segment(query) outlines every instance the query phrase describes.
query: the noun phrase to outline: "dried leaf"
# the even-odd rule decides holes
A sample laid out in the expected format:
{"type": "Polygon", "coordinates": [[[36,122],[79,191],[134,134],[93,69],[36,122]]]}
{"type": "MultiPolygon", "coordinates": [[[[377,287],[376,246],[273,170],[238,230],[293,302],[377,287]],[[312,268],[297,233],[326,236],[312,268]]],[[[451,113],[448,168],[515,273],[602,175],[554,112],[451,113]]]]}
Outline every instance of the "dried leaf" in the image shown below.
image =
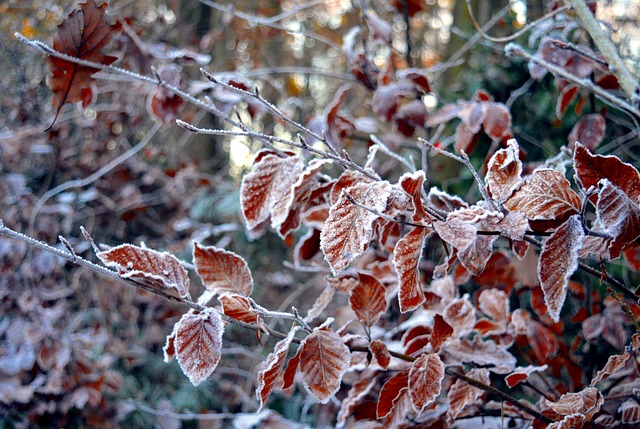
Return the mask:
{"type": "Polygon", "coordinates": [[[507,200],[522,183],[522,163],[519,158],[520,151],[516,139],[510,139],[507,144],[507,148],[498,151],[490,158],[487,168],[487,173],[485,179],[487,186],[494,200],[501,204],[507,200]]]}
{"type": "Polygon", "coordinates": [[[423,228],[414,228],[397,242],[393,255],[393,264],[398,276],[399,288],[398,298],[401,312],[405,313],[413,310],[420,306],[425,300],[420,279],[420,274],[418,268],[423,246],[427,235],[427,230],[423,228]]]}
{"type": "Polygon", "coordinates": [[[539,366],[534,366],[530,365],[526,367],[519,367],[509,375],[505,377],[505,381],[509,388],[512,388],[516,385],[524,381],[534,372],[545,371],[548,367],[547,365],[539,366]]]}
{"type": "Polygon", "coordinates": [[[509,318],[509,303],[507,294],[503,291],[498,289],[484,289],[478,297],[478,306],[480,310],[496,322],[507,323],[509,318]]]}
{"type": "MultiPolygon", "coordinates": [[[[164,125],[168,125],[174,123],[179,111],[185,102],[181,97],[170,91],[162,87],[158,86],[150,95],[148,106],[148,110],[154,118],[164,125]]],[[[178,67],[171,65],[160,67],[157,71],[157,75],[165,82],[179,89],[181,79],[178,67]]]]}
{"type": "Polygon", "coordinates": [[[623,402],[619,407],[618,411],[621,415],[621,421],[625,424],[635,424],[640,423],[640,404],[634,399],[631,398],[623,402]]]}
{"type": "Polygon", "coordinates": [[[257,324],[260,319],[259,317],[252,308],[247,297],[237,294],[228,293],[224,292],[218,299],[222,305],[224,314],[235,319],[246,323],[257,324]]]}
{"type": "Polygon", "coordinates": [[[582,205],[580,198],[571,188],[569,183],[562,173],[551,169],[539,168],[526,178],[525,184],[506,201],[505,205],[509,210],[522,212],[531,220],[554,220],[568,214],[580,213],[582,205]]]}
{"type": "Polygon", "coordinates": [[[389,379],[385,383],[381,388],[377,405],[377,417],[379,420],[388,416],[403,394],[407,391],[409,383],[409,368],[398,373],[389,379]]]}
{"type": "Polygon", "coordinates": [[[479,336],[475,336],[473,340],[468,340],[450,341],[442,347],[443,352],[441,354],[446,357],[447,366],[465,363],[473,363],[478,366],[493,367],[497,365],[504,369],[510,368],[508,372],[514,371],[516,364],[516,358],[507,350],[505,346],[496,344],[493,340],[482,340],[479,336]]]}
{"type": "Polygon", "coordinates": [[[342,378],[350,363],[350,351],[339,336],[332,330],[324,328],[317,328],[301,342],[300,363],[300,370],[306,390],[322,403],[327,403],[332,396],[339,390],[342,378]]]}
{"type": "Polygon", "coordinates": [[[269,396],[281,374],[290,345],[297,329],[294,326],[290,331],[286,338],[279,341],[275,346],[273,351],[268,356],[265,361],[260,364],[257,375],[257,381],[256,396],[260,404],[258,411],[259,413],[267,401],[269,396]]]}
{"type": "Polygon", "coordinates": [[[349,417],[352,416],[356,408],[371,391],[378,381],[376,377],[372,377],[370,378],[366,377],[354,383],[347,396],[342,402],[337,417],[337,427],[343,427],[349,417]]]}
{"type": "Polygon", "coordinates": [[[569,279],[578,267],[579,250],[585,235],[582,226],[579,215],[575,215],[570,218],[549,237],[542,247],[538,268],[539,277],[549,315],[556,323],[560,318],[560,312],[565,300],[569,279]]]}
{"type": "Polygon", "coordinates": [[[598,372],[595,377],[591,380],[590,386],[594,386],[601,381],[607,378],[618,370],[624,367],[631,357],[630,353],[625,353],[621,355],[613,355],[609,357],[607,362],[603,369],[598,372]]]}
{"type": "MultiPolygon", "coordinates": [[[[117,27],[107,23],[107,2],[97,5],[94,0],[79,4],[59,26],[53,45],[55,50],[75,58],[105,65],[111,65],[117,58],[103,54],[103,50],[118,33],[117,27]]],[[[54,97],[52,101],[57,117],[62,106],[66,103],[82,102],[83,107],[87,107],[95,98],[94,80],[92,76],[98,69],[73,63],[60,58],[49,56],[49,70],[53,73],[47,80],[48,85],[54,93],[54,97]]]]}
{"type": "Polygon", "coordinates": [[[640,208],[638,203],[629,198],[623,191],[615,186],[607,179],[602,179],[599,184],[598,200],[596,206],[596,210],[597,218],[593,229],[610,235],[614,238],[606,241],[602,244],[607,244],[607,250],[609,258],[614,259],[619,257],[628,244],[633,243],[640,235],[640,208]]]}
{"type": "Polygon", "coordinates": [[[387,369],[390,363],[391,356],[388,350],[386,345],[383,341],[379,340],[372,340],[369,344],[369,349],[373,356],[377,362],[383,369],[387,369]]]}
{"type": "Polygon", "coordinates": [[[318,316],[320,316],[327,306],[331,301],[337,289],[330,283],[328,281],[326,287],[318,297],[312,306],[309,310],[305,318],[305,322],[310,323],[314,321],[318,316]]]}
{"type": "Polygon", "coordinates": [[[561,396],[559,400],[555,402],[545,401],[550,408],[557,413],[565,416],[569,416],[575,414],[582,414],[587,420],[591,420],[595,414],[599,411],[604,401],[602,393],[593,387],[585,387],[582,391],[575,393],[568,393],[561,396]]]}
{"type": "Polygon", "coordinates": [[[571,414],[573,415],[564,416],[564,418],[560,421],[555,422],[547,426],[547,429],[582,429],[585,419],[585,417],[581,414],[571,414]]]}
{"type": "Polygon", "coordinates": [[[386,290],[384,286],[373,276],[360,272],[358,275],[358,283],[351,289],[349,301],[353,310],[360,321],[368,327],[375,325],[378,321],[381,315],[386,311],[387,303],[385,294],[386,290]]]}
{"type": "Polygon", "coordinates": [[[604,138],[606,127],[605,119],[603,115],[599,113],[594,113],[582,117],[574,126],[569,134],[568,141],[570,147],[578,141],[590,150],[594,150],[604,138]]]}
{"type": "Polygon", "coordinates": [[[444,365],[438,355],[434,353],[424,354],[417,358],[410,369],[408,387],[409,385],[409,395],[411,399],[413,408],[417,413],[421,413],[429,405],[435,400],[440,393],[444,376],[444,365]]]}
{"type": "MultiPolygon", "coordinates": [[[[485,393],[484,391],[471,385],[464,380],[458,379],[451,387],[447,395],[447,400],[449,403],[449,409],[446,414],[451,418],[455,420],[468,414],[468,410],[475,411],[474,406],[482,403],[482,399],[485,393]]],[[[484,368],[474,368],[464,374],[473,379],[481,382],[487,385],[491,385],[491,381],[489,375],[489,371],[484,368]]]]}
{"type": "Polygon", "coordinates": [[[243,177],[240,193],[241,197],[241,210],[248,229],[252,230],[268,219],[273,211],[277,213],[280,210],[284,210],[291,190],[304,168],[304,161],[298,156],[288,156],[282,157],[267,151],[258,155],[251,171],[243,177]]]}
{"type": "Polygon", "coordinates": [[[183,372],[194,386],[201,384],[213,373],[221,357],[222,339],[224,331],[224,325],[220,316],[215,310],[209,308],[200,313],[196,313],[192,310],[185,314],[175,325],[173,334],[174,338],[174,345],[178,362],[183,372]]]}
{"type": "MultiPolygon", "coordinates": [[[[346,268],[352,261],[366,250],[373,236],[373,225],[378,216],[366,210],[351,203],[344,191],[332,207],[329,215],[321,234],[321,248],[334,274],[346,268]]],[[[385,210],[388,198],[391,193],[391,185],[385,181],[356,184],[348,189],[348,193],[353,200],[365,207],[381,212],[385,210]]]]}
{"type": "Polygon", "coordinates": [[[166,252],[161,252],[128,244],[124,244],[112,248],[107,251],[97,253],[96,256],[107,266],[116,269],[121,277],[138,281],[142,281],[150,284],[176,290],[181,297],[187,297],[189,293],[189,280],[188,275],[178,259],[166,252]]]}
{"type": "Polygon", "coordinates": [[[472,330],[476,320],[476,314],[474,306],[466,298],[458,298],[451,301],[445,308],[443,314],[444,320],[454,329],[456,337],[464,335],[468,333],[472,330]]]}
{"type": "Polygon", "coordinates": [[[571,102],[574,100],[578,90],[578,86],[574,84],[565,86],[561,92],[556,104],[555,114],[558,119],[562,119],[566,110],[571,102]]]}
{"type": "Polygon", "coordinates": [[[490,102],[484,102],[486,103],[481,103],[484,111],[483,123],[484,132],[493,139],[499,141],[504,137],[510,134],[511,124],[511,114],[508,107],[504,103],[490,102]]]}
{"type": "Polygon", "coordinates": [[[202,246],[196,242],[194,242],[193,258],[196,271],[200,277],[205,288],[213,291],[219,294],[228,293],[250,296],[253,289],[253,281],[251,273],[245,260],[235,253],[211,246],[202,246]]]}
{"type": "Polygon", "coordinates": [[[431,216],[425,211],[422,200],[423,184],[425,180],[425,172],[421,170],[415,173],[405,173],[398,181],[401,188],[412,198],[414,209],[414,213],[412,219],[415,222],[431,219],[431,216]]]}
{"type": "Polygon", "coordinates": [[[285,390],[290,388],[293,384],[295,380],[295,376],[299,366],[302,348],[298,347],[295,355],[288,361],[287,366],[284,372],[283,377],[283,384],[282,389],[285,390]]]}

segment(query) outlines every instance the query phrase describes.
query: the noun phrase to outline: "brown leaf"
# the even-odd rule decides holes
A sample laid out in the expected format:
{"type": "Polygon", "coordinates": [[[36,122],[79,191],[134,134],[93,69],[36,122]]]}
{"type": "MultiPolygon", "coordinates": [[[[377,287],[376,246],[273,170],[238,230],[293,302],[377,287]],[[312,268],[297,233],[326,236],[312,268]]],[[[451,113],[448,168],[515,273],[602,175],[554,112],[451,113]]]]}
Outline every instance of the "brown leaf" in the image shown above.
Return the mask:
{"type": "MultiPolygon", "coordinates": [[[[168,125],[174,123],[179,111],[185,102],[181,97],[170,91],[162,87],[158,86],[150,95],[148,106],[148,110],[154,118],[164,125],[168,125]]],[[[165,82],[179,89],[181,79],[178,67],[171,65],[169,66],[161,66],[157,71],[157,75],[165,82]]]]}
{"type": "Polygon", "coordinates": [[[507,144],[507,148],[498,151],[490,158],[487,168],[487,173],[485,179],[489,190],[494,200],[500,204],[506,201],[512,195],[515,190],[519,188],[522,182],[522,163],[519,158],[520,151],[516,139],[510,139],[507,144]]]}
{"type": "Polygon", "coordinates": [[[358,282],[351,290],[349,301],[353,310],[360,321],[368,327],[375,325],[378,321],[381,315],[386,311],[387,303],[385,293],[385,287],[373,276],[360,272],[358,275],[358,282]]]}
{"type": "Polygon", "coordinates": [[[602,393],[593,387],[587,387],[576,393],[568,393],[561,396],[559,400],[555,402],[545,401],[552,410],[561,415],[568,416],[575,414],[581,414],[588,420],[592,419],[595,414],[599,411],[604,401],[602,393]]]}
{"type": "Polygon", "coordinates": [[[562,417],[564,418],[560,421],[557,421],[547,426],[547,429],[582,429],[585,419],[585,417],[581,414],[573,414],[562,417]]]}
{"type": "Polygon", "coordinates": [[[594,113],[583,117],[575,124],[570,133],[568,138],[568,142],[571,148],[578,141],[590,150],[594,150],[604,138],[606,127],[605,119],[603,115],[599,113],[594,113]]]}
{"type": "Polygon", "coordinates": [[[181,297],[189,296],[189,280],[188,275],[178,259],[166,252],[161,252],[128,244],[124,244],[112,248],[107,251],[97,253],[96,256],[107,266],[116,269],[121,277],[171,289],[175,289],[181,297]]]}
{"type": "Polygon", "coordinates": [[[566,110],[571,102],[574,100],[578,90],[578,86],[574,84],[565,86],[561,92],[556,104],[555,114],[558,119],[562,119],[566,110]]]}
{"type": "Polygon", "coordinates": [[[458,115],[471,134],[476,134],[480,132],[483,123],[485,112],[483,108],[484,103],[474,102],[459,102],[459,106],[458,115]]]}
{"type": "MultiPolygon", "coordinates": [[[[59,26],[53,45],[54,49],[72,57],[106,65],[112,64],[117,58],[103,54],[103,50],[118,33],[117,27],[107,23],[107,1],[98,6],[93,0],[87,0],[87,2],[79,4],[59,26]]],[[[48,85],[54,93],[53,105],[56,110],[56,119],[64,103],[82,102],[83,107],[87,107],[95,99],[95,91],[93,87],[94,80],[92,76],[98,69],[73,63],[56,57],[49,56],[49,70],[53,73],[47,80],[48,85]]]]}
{"type": "Polygon", "coordinates": [[[409,383],[409,368],[398,373],[389,379],[385,383],[381,388],[377,405],[377,418],[381,419],[389,415],[394,407],[397,403],[402,395],[407,391],[409,383]]]}
{"type": "MultiPolygon", "coordinates": [[[[475,413],[474,405],[482,404],[482,398],[486,392],[471,385],[464,380],[458,379],[451,387],[447,395],[447,400],[449,403],[449,409],[446,414],[451,418],[455,420],[468,414],[469,409],[475,413]]],[[[473,379],[481,382],[487,385],[491,385],[491,381],[489,375],[489,371],[485,368],[474,368],[464,374],[473,379]]]]}
{"type": "Polygon", "coordinates": [[[351,388],[346,398],[342,401],[340,409],[337,416],[337,427],[343,427],[349,417],[352,416],[356,408],[371,391],[378,381],[376,377],[367,378],[367,377],[355,382],[351,388]]]}
{"type": "Polygon", "coordinates": [[[434,319],[434,326],[432,332],[430,336],[430,343],[432,347],[432,352],[437,353],[440,349],[440,348],[446,341],[454,332],[454,330],[452,326],[448,324],[440,314],[435,314],[434,319]]]}
{"type": "Polygon", "coordinates": [[[226,292],[219,296],[218,299],[222,305],[224,314],[235,319],[246,323],[255,324],[259,323],[259,316],[253,310],[246,296],[226,292]]]}
{"type": "Polygon", "coordinates": [[[619,257],[628,244],[633,243],[640,235],[640,208],[637,201],[633,201],[620,189],[615,186],[607,179],[602,179],[599,183],[600,188],[598,194],[598,200],[596,206],[596,210],[597,218],[594,224],[594,229],[611,235],[614,239],[608,240],[607,249],[609,258],[614,259],[619,257]]]}
{"type": "Polygon", "coordinates": [[[603,179],[607,179],[615,186],[620,189],[632,200],[636,202],[640,202],[640,172],[630,164],[624,163],[617,157],[613,155],[606,156],[600,155],[593,155],[583,144],[576,144],[574,154],[574,167],[580,183],[583,189],[597,188],[599,182],[603,179]]]}
{"type": "Polygon", "coordinates": [[[457,337],[467,334],[472,330],[476,320],[476,314],[475,309],[471,303],[465,298],[458,298],[451,301],[445,308],[443,314],[444,319],[454,330],[457,337]]]}
{"type": "Polygon", "coordinates": [[[213,246],[202,246],[196,242],[194,242],[193,258],[196,271],[200,277],[205,288],[219,294],[228,293],[238,294],[246,296],[251,295],[253,288],[253,281],[251,273],[245,260],[241,257],[232,252],[217,248],[213,246]]]}
{"type": "Polygon", "coordinates": [[[358,171],[352,170],[348,170],[341,174],[341,175],[331,188],[330,195],[330,199],[331,205],[335,205],[340,197],[343,190],[345,190],[359,183],[369,183],[373,180],[368,176],[358,171]]]}
{"type": "Polygon", "coordinates": [[[282,371],[289,348],[296,331],[295,327],[290,330],[286,338],[279,341],[275,346],[273,351],[268,356],[265,361],[260,364],[257,375],[257,381],[256,396],[259,402],[259,407],[258,412],[260,412],[267,401],[269,396],[275,385],[281,375],[282,371]]]}
{"type": "Polygon", "coordinates": [[[599,371],[591,381],[590,386],[594,386],[601,381],[607,378],[614,373],[619,369],[624,367],[631,357],[630,353],[625,353],[621,355],[613,355],[609,357],[607,362],[603,369],[599,371]]]}
{"type": "Polygon", "coordinates": [[[509,303],[507,294],[503,291],[498,289],[484,289],[478,297],[478,308],[484,313],[496,322],[507,323],[509,318],[509,303]]]}
{"type": "Polygon", "coordinates": [[[418,268],[427,232],[425,228],[414,228],[398,241],[394,250],[393,257],[393,263],[398,276],[399,288],[398,298],[401,312],[405,313],[413,310],[420,306],[425,300],[420,279],[420,274],[418,268]]]}
{"type": "Polygon", "coordinates": [[[415,173],[405,173],[398,181],[401,188],[412,198],[414,209],[414,213],[411,219],[415,222],[431,219],[431,216],[425,211],[422,200],[423,184],[425,180],[425,172],[421,170],[415,173]]]}
{"type": "Polygon", "coordinates": [[[549,315],[557,324],[560,318],[560,311],[565,301],[569,279],[578,267],[578,260],[579,250],[585,235],[582,226],[579,215],[574,215],[553,233],[542,246],[538,268],[539,277],[549,315]]]}
{"type": "Polygon", "coordinates": [[[290,388],[293,384],[295,380],[295,376],[299,366],[302,348],[298,347],[295,355],[288,361],[287,366],[284,372],[283,377],[283,384],[282,389],[285,390],[290,388]]]}
{"type": "Polygon", "coordinates": [[[579,213],[582,206],[581,198],[571,189],[570,184],[562,173],[551,169],[539,168],[526,178],[525,184],[506,201],[505,205],[509,210],[522,212],[531,220],[553,220],[565,215],[579,213]]]}
{"type": "Polygon", "coordinates": [[[516,385],[524,381],[534,372],[544,371],[547,369],[548,365],[538,366],[534,366],[530,365],[526,367],[519,367],[509,375],[505,377],[505,381],[509,388],[512,388],[516,385]]]}
{"type": "Polygon", "coordinates": [[[192,310],[185,314],[176,324],[174,328],[174,345],[179,365],[192,384],[197,386],[207,379],[214,371],[221,357],[222,339],[224,331],[224,325],[220,316],[215,310],[209,308],[200,313],[196,313],[192,310]]]}
{"type": "Polygon", "coordinates": [[[268,219],[273,211],[283,210],[288,201],[287,197],[304,168],[304,161],[298,155],[281,157],[270,151],[264,151],[258,155],[252,167],[252,171],[243,176],[240,192],[241,196],[241,210],[248,229],[252,230],[268,219]]]}
{"type": "Polygon", "coordinates": [[[628,425],[640,423],[640,404],[634,399],[630,398],[622,403],[619,407],[618,411],[621,415],[621,420],[624,424],[628,424],[628,425]]]}
{"type": "Polygon", "coordinates": [[[331,283],[327,282],[327,284],[322,292],[318,297],[308,312],[304,319],[308,323],[313,322],[316,318],[320,316],[325,309],[330,303],[337,289],[331,283]]]}
{"type": "Polygon", "coordinates": [[[511,114],[507,106],[502,103],[492,102],[484,102],[486,103],[481,103],[484,110],[483,127],[486,134],[493,139],[499,141],[510,133],[511,127],[511,114]]]}
{"type": "Polygon", "coordinates": [[[372,340],[369,344],[369,349],[379,365],[384,369],[387,369],[390,363],[391,356],[388,350],[386,345],[383,341],[379,340],[372,340]]]}
{"type": "Polygon", "coordinates": [[[381,212],[385,210],[388,198],[391,193],[391,185],[385,181],[357,184],[349,188],[341,194],[335,204],[331,207],[329,216],[321,233],[321,248],[334,274],[348,267],[351,262],[366,250],[373,236],[373,225],[378,216],[350,202],[345,193],[347,191],[352,199],[365,207],[381,212]]]}
{"type": "Polygon", "coordinates": [[[441,354],[446,357],[447,366],[465,363],[473,363],[480,366],[492,367],[498,365],[505,368],[511,368],[510,371],[516,368],[516,358],[507,350],[505,346],[497,344],[492,340],[482,340],[479,336],[475,336],[473,340],[468,340],[450,341],[443,346],[441,354]]]}
{"type": "Polygon", "coordinates": [[[409,374],[409,395],[411,399],[413,408],[417,413],[421,413],[424,409],[434,401],[440,393],[444,376],[444,365],[438,355],[434,353],[423,354],[414,361],[409,374]]]}
{"type": "Polygon", "coordinates": [[[327,403],[332,396],[339,390],[342,378],[350,363],[350,351],[338,334],[327,328],[320,327],[316,329],[301,342],[300,365],[300,370],[306,390],[322,403],[327,403]]]}

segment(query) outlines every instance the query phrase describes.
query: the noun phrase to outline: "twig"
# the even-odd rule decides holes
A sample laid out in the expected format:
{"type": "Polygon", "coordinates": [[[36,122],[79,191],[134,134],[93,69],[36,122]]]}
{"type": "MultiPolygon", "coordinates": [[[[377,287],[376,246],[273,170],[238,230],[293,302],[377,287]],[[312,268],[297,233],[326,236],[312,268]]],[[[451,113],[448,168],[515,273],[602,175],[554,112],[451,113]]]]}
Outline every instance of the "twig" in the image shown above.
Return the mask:
{"type": "Polygon", "coordinates": [[[568,42],[563,41],[556,39],[549,39],[549,42],[562,49],[569,50],[577,53],[591,60],[608,68],[609,64],[605,61],[590,52],[586,51],[578,46],[568,42]]]}
{"type": "Polygon", "coordinates": [[[531,54],[515,43],[510,43],[505,46],[505,53],[509,56],[517,56],[539,64],[554,74],[578,85],[592,92],[603,100],[608,102],[612,105],[630,113],[640,118],[640,110],[633,105],[608,92],[602,88],[596,85],[590,79],[581,79],[561,68],[548,62],[536,55],[531,54]]]}
{"type": "Polygon", "coordinates": [[[430,228],[430,226],[416,223],[410,221],[400,220],[394,218],[390,216],[380,212],[372,208],[366,206],[358,202],[345,190],[343,192],[348,201],[352,204],[377,216],[388,221],[420,228],[430,228]]]}
{"type": "Polygon", "coordinates": [[[571,8],[571,5],[566,5],[552,11],[538,19],[530,23],[512,35],[504,37],[493,37],[487,34],[479,24],[475,18],[470,0],[466,0],[466,4],[472,21],[477,30],[483,37],[492,42],[501,43],[513,41],[520,36],[543,21],[554,16],[571,8]]]}
{"type": "Polygon", "coordinates": [[[387,146],[374,134],[370,134],[371,139],[379,148],[383,152],[387,155],[396,160],[402,164],[407,167],[410,172],[416,172],[416,167],[398,154],[394,152],[387,146]]]}
{"type": "Polygon", "coordinates": [[[574,10],[585,28],[598,48],[609,64],[609,69],[617,78],[620,85],[629,99],[636,105],[638,100],[639,94],[638,82],[626,66],[618,53],[617,49],[609,37],[601,28],[599,23],[589,9],[584,0],[571,0],[574,10]]]}

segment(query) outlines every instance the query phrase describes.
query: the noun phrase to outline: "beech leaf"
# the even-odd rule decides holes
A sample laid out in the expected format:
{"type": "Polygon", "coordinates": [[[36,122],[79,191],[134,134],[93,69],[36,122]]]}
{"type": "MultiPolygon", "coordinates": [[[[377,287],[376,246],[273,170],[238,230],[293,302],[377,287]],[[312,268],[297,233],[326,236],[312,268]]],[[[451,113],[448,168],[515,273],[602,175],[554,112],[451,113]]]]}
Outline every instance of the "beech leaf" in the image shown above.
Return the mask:
{"type": "Polygon", "coordinates": [[[410,396],[413,408],[418,414],[434,401],[440,393],[444,376],[444,365],[439,356],[434,353],[425,353],[415,360],[410,370],[408,383],[410,396]]]}
{"type": "Polygon", "coordinates": [[[604,368],[598,372],[589,385],[594,386],[601,381],[607,378],[621,368],[624,367],[631,357],[631,353],[625,353],[621,355],[613,355],[609,357],[607,362],[604,368]]]}
{"type": "Polygon", "coordinates": [[[189,280],[188,275],[178,259],[166,252],[161,252],[128,244],[124,244],[112,248],[107,251],[99,252],[95,255],[107,266],[116,269],[121,277],[138,281],[142,281],[150,284],[176,290],[181,297],[187,297],[189,293],[189,280]]]}
{"type": "Polygon", "coordinates": [[[522,163],[519,158],[520,151],[516,139],[510,139],[507,144],[507,148],[498,151],[490,158],[487,168],[487,173],[485,179],[487,186],[494,200],[501,204],[509,198],[513,193],[522,183],[522,163]]]}
{"type": "Polygon", "coordinates": [[[538,267],[538,276],[540,281],[549,315],[555,322],[559,321],[561,309],[565,301],[569,279],[578,267],[578,258],[581,245],[585,235],[582,226],[579,215],[575,215],[570,218],[553,233],[542,246],[538,267]]]}
{"type": "Polygon", "coordinates": [[[265,361],[261,363],[258,369],[257,378],[256,396],[259,402],[259,407],[258,412],[261,411],[268,399],[274,387],[276,382],[281,375],[289,347],[297,330],[294,326],[290,331],[286,338],[279,341],[275,346],[273,352],[270,353],[265,361]]]}
{"type": "MultiPolygon", "coordinates": [[[[334,274],[346,268],[352,261],[366,250],[373,236],[373,225],[378,216],[350,202],[344,190],[331,209],[329,215],[321,234],[321,249],[334,274]]],[[[392,188],[391,184],[385,181],[379,181],[370,183],[359,183],[347,189],[348,193],[353,200],[366,207],[380,212],[384,211],[392,188]]]]}
{"type": "Polygon", "coordinates": [[[349,300],[352,308],[361,322],[368,327],[375,325],[379,319],[382,313],[386,312],[387,304],[384,285],[373,276],[363,273],[359,273],[357,284],[351,290],[349,300]]]}
{"type": "Polygon", "coordinates": [[[222,305],[223,313],[232,318],[246,323],[257,324],[261,318],[254,312],[250,303],[247,297],[243,295],[229,293],[225,293],[218,297],[218,299],[222,305]]]}
{"type": "Polygon", "coordinates": [[[370,378],[363,378],[353,384],[346,398],[342,402],[337,418],[337,427],[343,427],[346,423],[348,419],[354,412],[356,408],[376,385],[378,380],[375,376],[370,378]]]}
{"type": "Polygon", "coordinates": [[[386,381],[382,388],[381,388],[377,405],[377,418],[380,419],[387,417],[399,400],[401,396],[405,393],[408,388],[409,380],[409,374],[410,370],[406,369],[398,373],[386,381]]]}
{"type": "Polygon", "coordinates": [[[197,273],[200,277],[205,288],[219,294],[228,293],[232,293],[247,296],[251,295],[253,288],[253,281],[251,273],[246,262],[243,258],[232,252],[217,248],[213,246],[203,246],[194,242],[193,258],[197,273]]]}
{"type": "Polygon", "coordinates": [[[398,298],[401,312],[404,313],[415,309],[421,305],[425,300],[424,294],[420,280],[420,274],[418,270],[419,263],[427,232],[425,228],[414,228],[397,242],[393,254],[393,264],[398,276],[399,289],[398,298]]]}
{"type": "MultiPolygon", "coordinates": [[[[463,380],[459,379],[451,386],[447,395],[447,399],[449,403],[449,409],[446,414],[453,419],[457,419],[466,415],[470,408],[473,411],[472,405],[480,404],[485,392],[479,388],[475,387],[463,380]]],[[[489,371],[485,368],[473,368],[464,375],[481,382],[487,385],[491,385],[489,371]]]]}
{"type": "Polygon", "coordinates": [[[221,357],[222,339],[224,331],[224,325],[220,316],[214,309],[208,308],[200,313],[196,313],[192,310],[185,314],[175,325],[173,335],[175,337],[173,341],[178,362],[183,372],[194,386],[198,386],[210,376],[216,368],[221,357]]]}
{"type": "Polygon", "coordinates": [[[322,403],[327,403],[332,396],[339,390],[342,378],[350,363],[350,351],[336,332],[326,328],[317,328],[301,342],[300,363],[300,370],[306,390],[322,403]]]}
{"type": "Polygon", "coordinates": [[[552,410],[561,415],[568,416],[575,414],[581,414],[585,419],[590,420],[600,409],[604,401],[604,397],[600,391],[593,387],[589,386],[579,392],[563,394],[558,401],[554,402],[543,400],[552,410]]]}
{"type": "Polygon", "coordinates": [[[390,362],[391,356],[386,345],[383,341],[379,340],[372,340],[369,344],[369,349],[373,356],[376,360],[379,365],[384,369],[388,368],[390,362]]]}
{"type": "Polygon", "coordinates": [[[519,367],[509,375],[505,377],[505,381],[509,388],[512,388],[516,385],[524,381],[534,372],[538,372],[545,371],[548,367],[547,365],[539,366],[534,366],[530,365],[526,367],[519,367]]]}

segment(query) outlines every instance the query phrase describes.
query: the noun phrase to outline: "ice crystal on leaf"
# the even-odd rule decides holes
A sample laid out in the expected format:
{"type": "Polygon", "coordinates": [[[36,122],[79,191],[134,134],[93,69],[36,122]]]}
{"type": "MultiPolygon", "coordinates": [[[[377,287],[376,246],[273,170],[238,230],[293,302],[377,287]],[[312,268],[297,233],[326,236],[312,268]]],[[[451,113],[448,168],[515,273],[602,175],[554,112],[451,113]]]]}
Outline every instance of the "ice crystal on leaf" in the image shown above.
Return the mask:
{"type": "Polygon", "coordinates": [[[251,273],[245,260],[235,253],[211,246],[203,246],[194,242],[194,247],[193,258],[196,271],[200,277],[205,288],[219,294],[228,293],[232,293],[249,296],[253,289],[253,281],[251,273]]]}

